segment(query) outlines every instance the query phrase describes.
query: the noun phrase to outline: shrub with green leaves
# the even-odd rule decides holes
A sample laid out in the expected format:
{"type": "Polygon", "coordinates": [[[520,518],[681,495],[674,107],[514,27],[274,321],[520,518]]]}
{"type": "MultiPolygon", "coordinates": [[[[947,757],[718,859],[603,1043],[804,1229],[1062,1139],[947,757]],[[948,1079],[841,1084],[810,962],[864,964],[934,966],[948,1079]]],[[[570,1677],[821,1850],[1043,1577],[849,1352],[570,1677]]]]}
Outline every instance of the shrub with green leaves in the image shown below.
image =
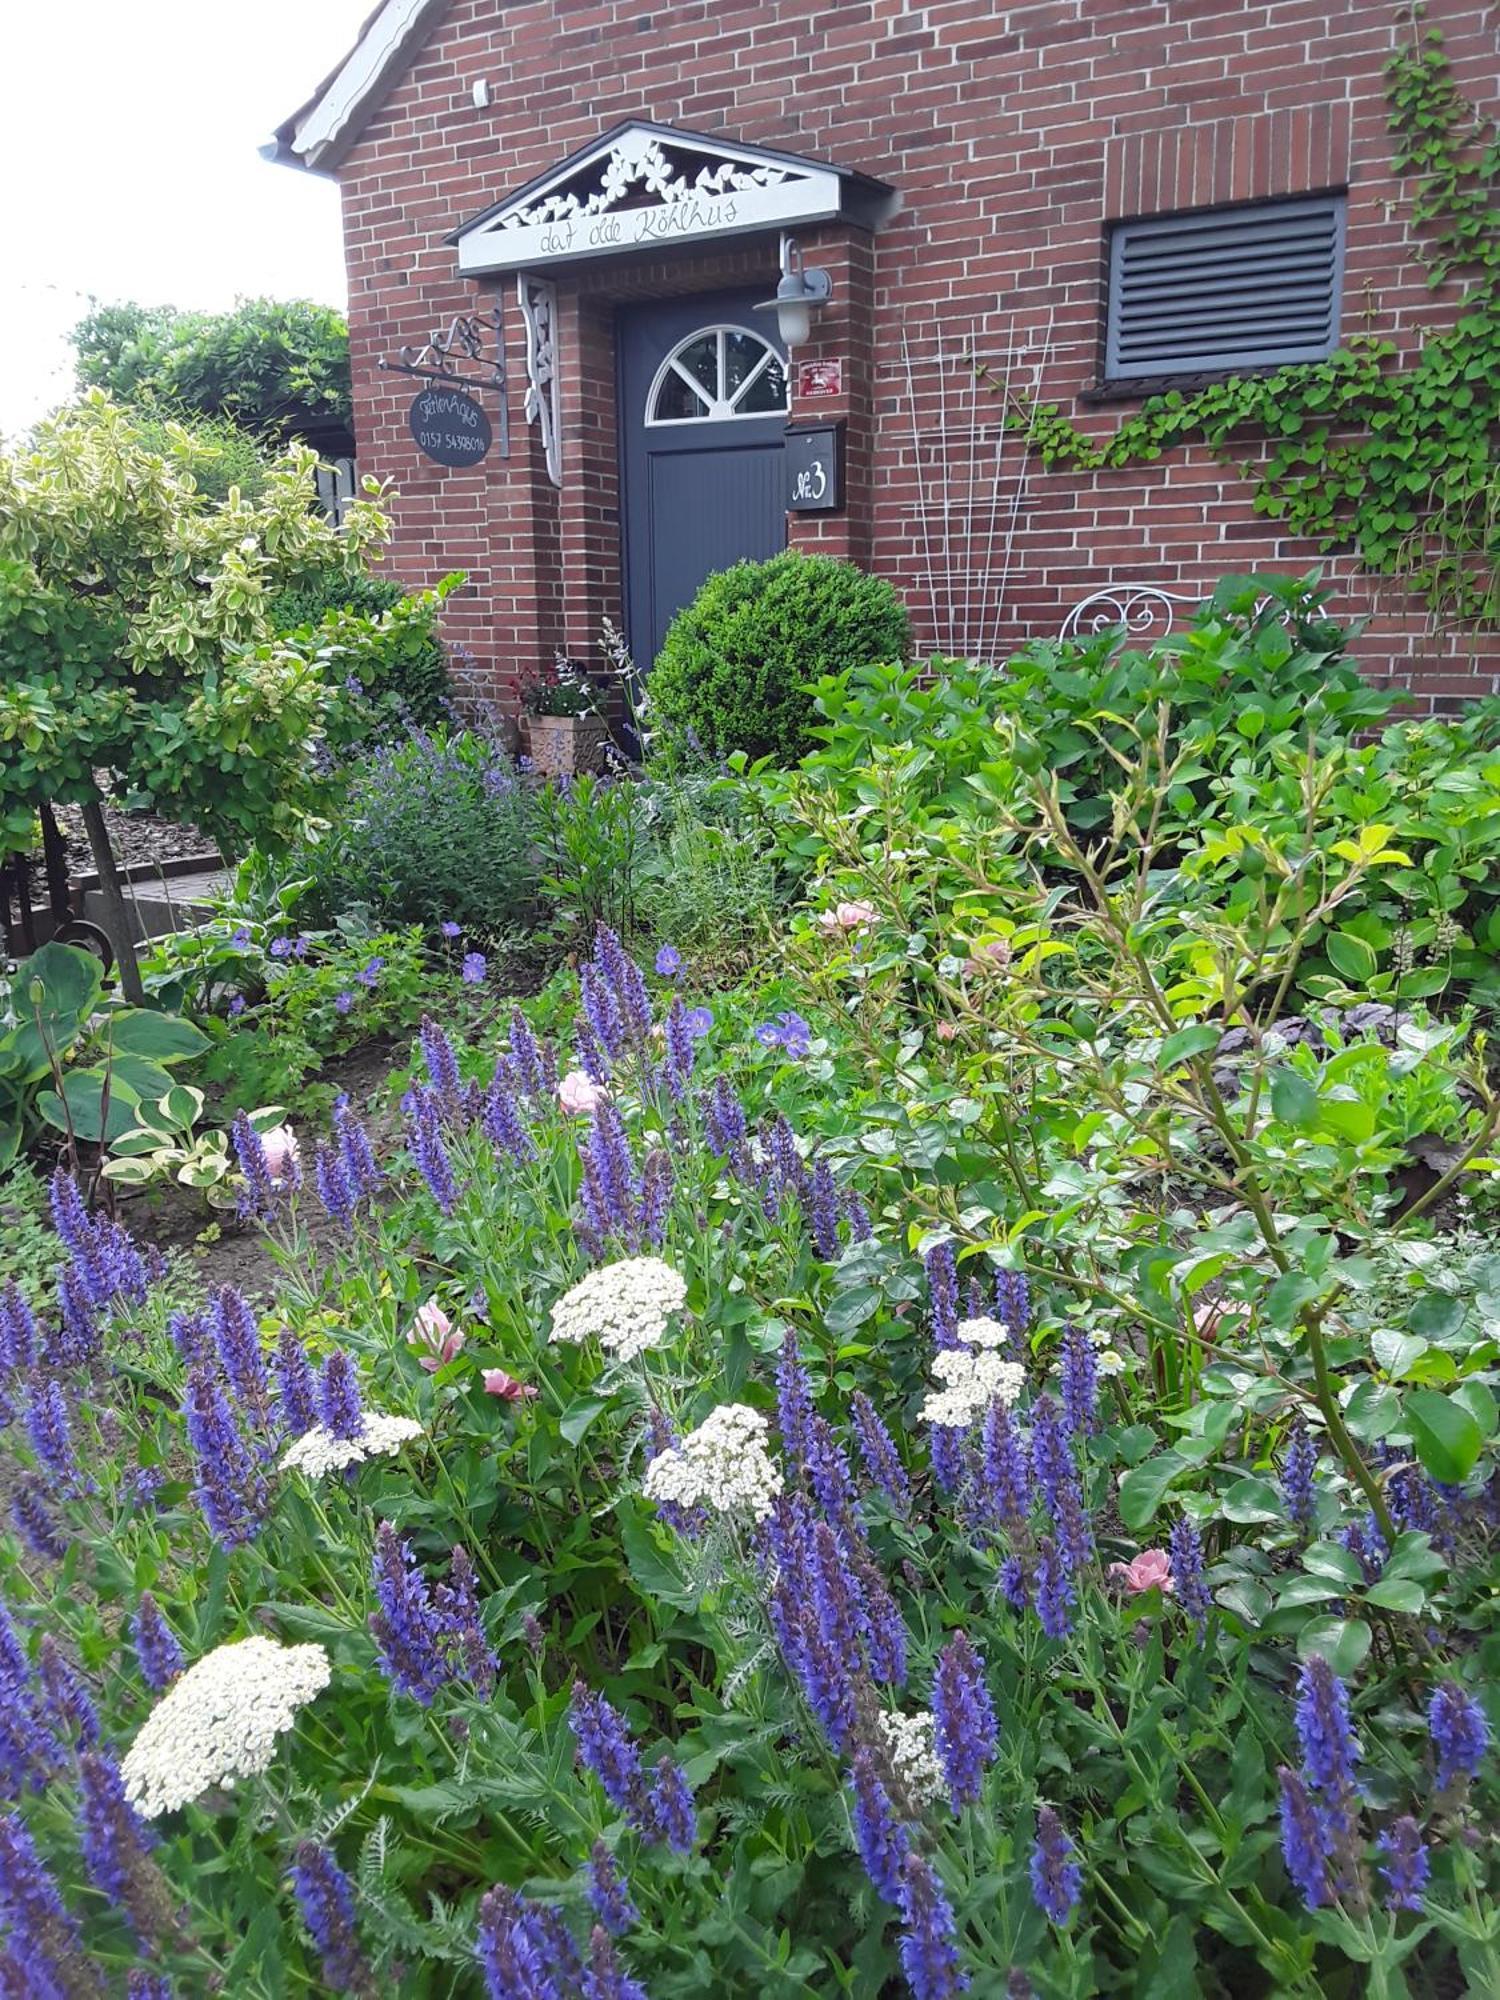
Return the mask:
{"type": "Polygon", "coordinates": [[[649,679],[648,723],[669,738],[715,757],[737,751],[791,765],[808,747],[813,716],[809,685],[823,677],[906,656],[910,630],[904,606],[889,583],[831,558],[789,551],[763,562],[741,562],[708,578],[693,601],[674,618],[649,679]]]}
{"type": "Polygon", "coordinates": [[[827,678],[815,688],[819,745],[793,773],[762,772],[756,781],[789,862],[844,881],[853,895],[872,868],[882,898],[896,897],[911,928],[970,937],[1013,920],[1023,855],[1055,860],[1065,840],[1107,857],[1129,829],[1151,827],[1157,913],[1215,905],[1237,920],[1260,907],[1275,924],[1305,923],[1294,989],[1309,1000],[1500,999],[1500,758],[1493,708],[1482,706],[1458,722],[1387,720],[1400,696],[1361,677],[1314,579],[1227,578],[1186,627],[1144,647],[1119,628],[1075,641],[1037,643],[1001,666],[935,660],[926,667],[874,666],[827,678]],[[1323,908],[1324,889],[1375,828],[1392,861],[1342,889],[1336,908],[1323,908]]]}
{"type": "Polygon", "coordinates": [[[314,658],[358,697],[364,721],[359,731],[346,733],[343,744],[375,741],[442,722],[450,713],[446,652],[436,629],[441,603],[462,580],[458,574],[447,577],[433,590],[407,594],[387,578],[367,575],[339,579],[336,571],[313,587],[281,593],[272,609],[287,643],[314,658]]]}
{"type": "Polygon", "coordinates": [[[477,732],[443,726],[430,731],[412,730],[403,742],[380,745],[353,773],[337,819],[320,840],[299,850],[299,865],[315,882],[308,910],[314,921],[327,924],[342,911],[363,910],[379,925],[419,924],[434,932],[446,921],[474,936],[489,937],[522,931],[533,921],[537,883],[531,844],[533,808],[528,793],[502,750],[477,732]]]}

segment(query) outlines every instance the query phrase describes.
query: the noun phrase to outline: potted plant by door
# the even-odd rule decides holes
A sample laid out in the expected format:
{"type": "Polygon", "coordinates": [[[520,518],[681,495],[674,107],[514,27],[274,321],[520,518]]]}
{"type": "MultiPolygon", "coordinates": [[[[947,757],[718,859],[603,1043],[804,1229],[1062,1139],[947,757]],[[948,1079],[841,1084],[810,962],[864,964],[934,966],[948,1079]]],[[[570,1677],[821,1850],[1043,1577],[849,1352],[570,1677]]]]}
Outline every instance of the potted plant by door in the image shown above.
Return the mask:
{"type": "Polygon", "coordinates": [[[552,667],[521,690],[528,752],[534,770],[542,777],[557,778],[597,772],[603,767],[609,736],[607,721],[599,711],[597,693],[581,663],[559,653],[552,667]]]}

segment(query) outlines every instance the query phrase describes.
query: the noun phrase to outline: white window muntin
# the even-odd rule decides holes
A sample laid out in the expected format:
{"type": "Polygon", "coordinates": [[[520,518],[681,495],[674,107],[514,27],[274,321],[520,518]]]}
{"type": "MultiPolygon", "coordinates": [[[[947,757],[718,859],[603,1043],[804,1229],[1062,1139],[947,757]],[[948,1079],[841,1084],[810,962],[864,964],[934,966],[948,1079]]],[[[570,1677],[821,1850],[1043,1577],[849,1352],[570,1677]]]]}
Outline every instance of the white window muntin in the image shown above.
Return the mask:
{"type": "Polygon", "coordinates": [[[782,413],[790,406],[786,392],[776,410],[746,410],[740,406],[771,364],[785,368],[784,359],[762,334],[738,323],[717,323],[698,328],[679,342],[664,360],[652,381],[646,400],[645,422],[650,428],[717,421],[741,421],[782,413]],[[754,341],[764,349],[759,360],[732,393],[728,395],[726,337],[737,334],[754,341]],[[711,398],[701,382],[681,362],[679,357],[710,335],[716,339],[716,394],[711,398]],[[701,407],[688,416],[660,416],[656,414],[663,386],[674,375],[686,383],[701,407]]]}

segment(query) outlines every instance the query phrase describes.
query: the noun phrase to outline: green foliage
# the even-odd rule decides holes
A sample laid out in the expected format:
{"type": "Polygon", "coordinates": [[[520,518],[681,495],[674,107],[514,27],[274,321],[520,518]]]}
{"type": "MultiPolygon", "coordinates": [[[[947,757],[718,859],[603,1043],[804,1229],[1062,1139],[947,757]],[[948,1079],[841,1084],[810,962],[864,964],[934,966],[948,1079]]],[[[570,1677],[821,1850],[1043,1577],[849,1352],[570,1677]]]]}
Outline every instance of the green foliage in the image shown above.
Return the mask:
{"type": "Polygon", "coordinates": [[[741,562],[707,579],[694,601],[675,617],[649,680],[649,725],[679,742],[691,740],[710,757],[737,751],[791,765],[807,746],[812,713],[806,686],[822,676],[906,656],[909,632],[905,610],[889,583],[829,558],[788,551],[765,562],[741,562]]]}
{"type": "Polygon", "coordinates": [[[198,1073],[215,1096],[215,1113],[226,1122],[236,1111],[295,1102],[303,1112],[325,1111],[337,1093],[335,1084],[319,1075],[329,1062],[391,1034],[410,1031],[428,1010],[453,1020],[463,994],[454,960],[431,950],[421,926],[374,929],[348,918],[333,930],[258,935],[239,954],[242,984],[225,1013],[204,1023],[214,1042],[198,1073]]]}
{"type": "Polygon", "coordinates": [[[79,407],[40,426],[31,449],[0,458],[0,638],[8,669],[0,695],[0,838],[14,848],[30,842],[30,810],[41,801],[94,801],[101,769],[136,802],[202,827],[233,852],[255,838],[284,841],[328,788],[317,754],[343,727],[340,687],[313,661],[275,637],[268,610],[273,594],[305,573],[359,560],[361,550],[386,532],[378,510],[357,502],[339,534],[312,507],[313,456],[294,450],[272,465],[260,499],[213,503],[178,467],[149,448],[127,414],[96,392],[79,407]]]}
{"type": "Polygon", "coordinates": [[[1500,412],[1500,149],[1497,130],[1455,88],[1439,31],[1430,28],[1401,43],[1386,64],[1396,171],[1412,178],[1411,213],[1432,284],[1469,273],[1453,326],[1406,352],[1390,341],[1357,337],[1329,360],[1152,397],[1102,442],[1083,434],[1054,405],[1007,409],[1004,420],[1023,435],[1049,466],[1096,471],[1149,462],[1179,443],[1200,439],[1237,465],[1254,439],[1265,447],[1242,468],[1256,484],[1256,508],[1326,550],[1353,542],[1368,569],[1401,576],[1446,617],[1489,627],[1500,622],[1500,474],[1495,455],[1500,412]]]}
{"type": "Polygon", "coordinates": [[[770,937],[785,894],[771,831],[749,809],[743,790],[731,780],[684,778],[655,787],[648,805],[650,840],[639,886],[638,905],[643,929],[689,956],[699,974],[743,968],[770,937]]]}
{"type": "Polygon", "coordinates": [[[292,586],[275,593],[268,610],[275,630],[286,633],[308,626],[319,626],[328,612],[351,611],[373,619],[399,605],[408,594],[393,576],[335,566],[309,573],[292,586]]]}
{"type": "MultiPolygon", "coordinates": [[[[224,1130],[197,1130],[206,1102],[203,1091],[178,1083],[159,1100],[139,1106],[136,1122],[120,1133],[111,1146],[111,1157],[103,1164],[103,1177],[115,1186],[141,1190],[165,1180],[203,1193],[210,1208],[232,1210],[238,1206],[238,1195],[230,1183],[237,1168],[224,1130]]],[[[282,1106],[263,1106],[247,1113],[256,1132],[265,1132],[279,1125],[286,1115],[282,1106]]]]}
{"type": "Polygon", "coordinates": [[[21,1160],[6,1171],[0,1168],[0,1268],[17,1286],[34,1311],[41,1311],[52,1293],[58,1254],[57,1241],[49,1226],[47,1185],[40,1173],[21,1160]]]}
{"type": "MultiPolygon", "coordinates": [[[[316,618],[280,628],[285,644],[316,660],[330,677],[340,676],[356,695],[363,720],[356,734],[345,734],[345,746],[394,736],[413,727],[426,728],[442,722],[450,712],[446,654],[437,632],[437,618],[442,602],[463,579],[454,573],[432,590],[406,595],[398,591],[393,602],[376,610],[331,604],[316,618]]],[[[358,585],[384,585],[385,579],[361,578],[358,585]]],[[[288,593],[281,603],[315,593],[288,593]]]]}
{"type": "Polygon", "coordinates": [[[0,978],[0,1173],[4,1172],[41,1125],[50,1126],[68,1140],[92,1145],[113,1138],[133,1124],[141,1102],[153,1102],[172,1088],[171,1066],[192,1060],[207,1048],[206,1038],[190,1021],[160,1011],[101,1004],[103,980],[99,964],[90,954],[71,946],[49,943],[0,978]]]}
{"type": "Polygon", "coordinates": [[[228,418],[195,417],[179,421],[136,410],[136,429],[143,446],[191,477],[198,491],[211,501],[224,502],[235,489],[251,504],[264,496],[276,452],[228,418]]]}
{"type": "Polygon", "coordinates": [[[481,734],[444,725],[431,732],[415,731],[402,744],[381,746],[353,771],[335,823],[317,843],[302,850],[299,864],[314,881],[312,908],[316,920],[326,923],[339,911],[364,910],[377,925],[421,924],[430,932],[451,921],[473,936],[490,937],[524,930],[532,920],[537,881],[531,849],[532,810],[529,797],[504,753],[481,734]]]}
{"type": "Polygon", "coordinates": [[[348,432],[352,424],[347,324],[338,312],[309,301],[244,300],[224,313],[185,312],[126,303],[94,307],[72,332],[81,387],[103,389],[118,401],[154,407],[166,416],[187,415],[229,419],[240,428],[283,444],[297,438],[324,439],[330,430],[348,432]]]}
{"type": "Polygon", "coordinates": [[[757,778],[789,859],[802,866],[835,858],[837,881],[861,874],[877,852],[911,930],[972,940],[1009,935],[1023,855],[1056,858],[1060,836],[1101,850],[1148,825],[1159,850],[1153,897],[1162,913],[1209,903],[1233,920],[1298,926],[1302,946],[1291,979],[1302,997],[1344,1005],[1454,997],[1500,1003],[1500,760],[1493,713],[1482,707],[1460,723],[1398,722],[1371,738],[1395,697],[1365,684],[1344,655],[1345,635],[1325,619],[1312,581],[1228,578],[1188,627],[1143,650],[1120,631],[1030,647],[1002,668],[942,662],[928,670],[877,668],[818,684],[821,745],[795,773],[757,778]],[[1350,860],[1387,846],[1400,858],[1350,876],[1350,860]],[[1047,812],[1026,803],[1036,777],[1047,778],[1047,812]]]}
{"type": "Polygon", "coordinates": [[[535,800],[535,835],[541,870],[540,886],[553,904],[553,922],[560,931],[588,941],[601,921],[626,936],[636,929],[640,874],[646,853],[645,794],[627,778],[586,774],[540,788],[535,800]]]}

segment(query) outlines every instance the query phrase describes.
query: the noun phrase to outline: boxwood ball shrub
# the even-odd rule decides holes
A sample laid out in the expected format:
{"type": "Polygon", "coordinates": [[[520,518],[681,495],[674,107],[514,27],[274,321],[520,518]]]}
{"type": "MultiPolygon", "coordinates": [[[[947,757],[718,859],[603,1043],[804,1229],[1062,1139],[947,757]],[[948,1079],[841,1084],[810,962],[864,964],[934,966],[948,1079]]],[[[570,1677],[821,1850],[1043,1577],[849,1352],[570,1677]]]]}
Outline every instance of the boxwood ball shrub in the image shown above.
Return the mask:
{"type": "Polygon", "coordinates": [[[673,620],[649,682],[652,722],[671,739],[695,742],[714,756],[740,751],[793,764],[810,745],[814,713],[807,685],[823,676],[906,656],[909,639],[908,617],[901,601],[889,583],[834,559],[789,551],[763,562],[741,562],[708,578],[694,600],[673,620]]]}

